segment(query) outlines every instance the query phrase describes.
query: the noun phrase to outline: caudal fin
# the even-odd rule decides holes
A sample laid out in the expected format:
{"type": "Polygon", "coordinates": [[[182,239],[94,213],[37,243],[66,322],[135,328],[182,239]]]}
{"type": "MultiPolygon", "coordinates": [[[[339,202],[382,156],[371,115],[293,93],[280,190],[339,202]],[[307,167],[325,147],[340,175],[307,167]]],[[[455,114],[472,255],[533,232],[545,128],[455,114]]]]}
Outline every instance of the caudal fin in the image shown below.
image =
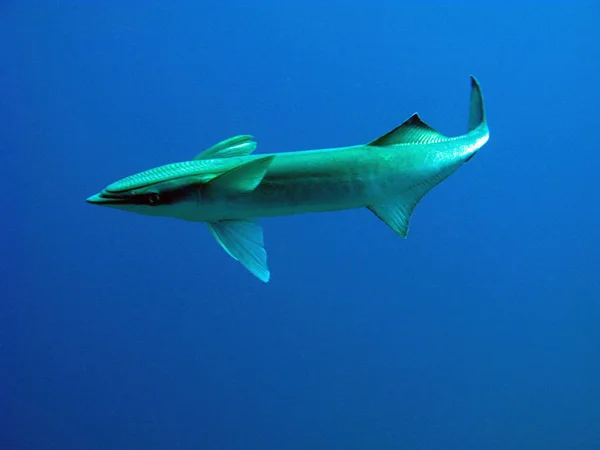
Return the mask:
{"type": "Polygon", "coordinates": [[[469,127],[469,132],[481,126],[487,126],[486,121],[484,103],[482,94],[480,86],[478,82],[475,77],[471,74],[471,95],[470,104],[469,127]]]}

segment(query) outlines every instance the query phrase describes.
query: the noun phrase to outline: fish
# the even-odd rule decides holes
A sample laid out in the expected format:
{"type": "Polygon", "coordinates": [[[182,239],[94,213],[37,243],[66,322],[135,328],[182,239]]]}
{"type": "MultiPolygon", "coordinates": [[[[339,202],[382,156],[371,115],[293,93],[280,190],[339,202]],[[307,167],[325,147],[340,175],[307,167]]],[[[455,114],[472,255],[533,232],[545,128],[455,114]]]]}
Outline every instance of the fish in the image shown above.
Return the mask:
{"type": "Polygon", "coordinates": [[[467,134],[448,138],[428,125],[415,113],[399,126],[369,143],[344,147],[262,154],[253,154],[258,144],[252,135],[240,135],[224,140],[201,152],[191,160],[167,164],[126,177],[109,185],[100,192],[87,198],[87,203],[151,216],[170,217],[193,222],[205,222],[216,240],[227,253],[263,282],[269,282],[270,276],[260,218],[318,212],[331,212],[366,207],[401,237],[407,238],[410,219],[416,206],[427,193],[471,159],[490,138],[481,89],[476,77],[471,76],[471,93],[467,134]]]}

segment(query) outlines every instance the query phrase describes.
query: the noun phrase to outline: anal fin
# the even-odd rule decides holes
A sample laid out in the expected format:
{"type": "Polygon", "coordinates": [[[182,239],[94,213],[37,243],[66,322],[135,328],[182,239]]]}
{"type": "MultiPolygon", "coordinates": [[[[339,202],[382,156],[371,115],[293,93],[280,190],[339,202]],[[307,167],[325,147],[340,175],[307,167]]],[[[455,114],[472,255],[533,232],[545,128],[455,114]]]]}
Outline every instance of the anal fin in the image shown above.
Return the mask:
{"type": "Polygon", "coordinates": [[[224,220],[207,224],[210,230],[218,242],[229,255],[241,263],[242,265],[263,282],[269,282],[270,274],[267,264],[267,254],[264,247],[263,228],[257,220],[249,219],[243,220],[224,220]]]}
{"type": "Polygon", "coordinates": [[[434,187],[446,178],[452,172],[448,170],[414,185],[398,195],[378,204],[368,206],[368,208],[399,235],[404,238],[408,236],[409,222],[415,208],[421,199],[434,187]]]}
{"type": "Polygon", "coordinates": [[[367,207],[401,237],[406,238],[408,231],[410,218],[416,204],[413,204],[400,197],[398,197],[383,203],[367,207]]]}

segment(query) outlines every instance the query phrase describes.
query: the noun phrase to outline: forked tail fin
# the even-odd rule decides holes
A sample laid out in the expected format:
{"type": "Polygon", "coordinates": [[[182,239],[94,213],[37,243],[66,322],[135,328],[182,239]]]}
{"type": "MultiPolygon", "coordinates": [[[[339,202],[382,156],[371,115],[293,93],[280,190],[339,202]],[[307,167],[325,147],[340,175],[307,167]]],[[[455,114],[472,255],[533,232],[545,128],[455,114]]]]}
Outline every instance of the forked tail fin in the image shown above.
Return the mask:
{"type": "Polygon", "coordinates": [[[481,126],[487,126],[485,114],[484,102],[479,83],[473,75],[471,75],[471,95],[470,104],[469,127],[469,132],[481,126]]]}

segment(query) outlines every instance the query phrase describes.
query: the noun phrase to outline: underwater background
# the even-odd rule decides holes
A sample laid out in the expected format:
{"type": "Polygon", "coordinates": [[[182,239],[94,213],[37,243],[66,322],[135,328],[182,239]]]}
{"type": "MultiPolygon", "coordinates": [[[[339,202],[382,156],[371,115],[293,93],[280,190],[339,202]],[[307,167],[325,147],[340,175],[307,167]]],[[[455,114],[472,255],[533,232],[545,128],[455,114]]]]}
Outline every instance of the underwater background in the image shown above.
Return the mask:
{"type": "Polygon", "coordinates": [[[381,0],[168,2],[164,1],[4,1],[0,3],[0,146],[2,153],[2,289],[0,311],[0,449],[600,449],[600,213],[598,208],[600,31],[600,2],[385,1],[381,0]],[[417,206],[405,241],[367,210],[262,219],[272,279],[262,284],[218,246],[204,224],[141,216],[89,205],[84,200],[115,180],[158,165],[186,160],[222,139],[249,132],[258,138],[258,154],[366,143],[387,132],[415,113],[444,134],[459,135],[467,129],[470,73],[479,78],[486,102],[491,139],[473,160],[431,192],[417,206]]]}

